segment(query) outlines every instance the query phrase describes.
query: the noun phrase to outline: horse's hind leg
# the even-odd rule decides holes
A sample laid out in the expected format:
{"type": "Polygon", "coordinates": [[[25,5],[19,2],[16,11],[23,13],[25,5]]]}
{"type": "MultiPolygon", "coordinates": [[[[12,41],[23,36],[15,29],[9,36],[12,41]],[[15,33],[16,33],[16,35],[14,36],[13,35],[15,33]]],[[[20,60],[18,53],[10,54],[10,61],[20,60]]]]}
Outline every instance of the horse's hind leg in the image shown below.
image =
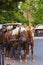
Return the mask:
{"type": "Polygon", "coordinates": [[[26,63],[29,56],[29,45],[26,45],[26,49],[25,56],[25,61],[26,63]]]}
{"type": "Polygon", "coordinates": [[[13,47],[11,45],[10,52],[10,58],[14,57],[13,56],[13,47]]]}
{"type": "Polygon", "coordinates": [[[5,51],[7,52],[5,52],[6,60],[8,60],[8,45],[6,43],[6,47],[5,51]]]}
{"type": "Polygon", "coordinates": [[[15,47],[13,47],[13,56],[14,64],[16,62],[15,59],[15,47]]]}
{"type": "Polygon", "coordinates": [[[22,63],[21,51],[21,46],[19,44],[18,49],[19,55],[20,63],[22,63]]]}
{"type": "Polygon", "coordinates": [[[33,48],[34,50],[34,45],[35,44],[31,45],[31,49],[32,57],[32,61],[34,61],[34,55],[33,50],[34,52],[33,48]]]}
{"type": "Polygon", "coordinates": [[[6,60],[9,60],[10,58],[9,54],[9,50],[6,50],[6,60]]]}

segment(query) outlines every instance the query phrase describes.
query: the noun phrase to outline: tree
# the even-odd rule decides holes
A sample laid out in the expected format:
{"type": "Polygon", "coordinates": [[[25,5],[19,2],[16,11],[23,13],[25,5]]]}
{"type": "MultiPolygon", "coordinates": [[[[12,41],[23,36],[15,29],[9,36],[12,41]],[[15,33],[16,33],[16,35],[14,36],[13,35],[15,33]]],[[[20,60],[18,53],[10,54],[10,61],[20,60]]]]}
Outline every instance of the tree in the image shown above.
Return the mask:
{"type": "Polygon", "coordinates": [[[14,12],[15,20],[24,24],[25,23],[29,24],[29,20],[24,17],[21,12],[14,12]]]}
{"type": "Polygon", "coordinates": [[[21,1],[25,1],[23,0],[0,0],[0,23],[6,23],[10,21],[10,22],[15,20],[14,13],[15,10],[17,13],[18,9],[18,3],[21,1]]]}
{"type": "Polygon", "coordinates": [[[43,0],[24,0],[26,1],[22,3],[21,6],[21,10],[28,12],[26,13],[30,12],[31,14],[34,18],[34,22],[32,22],[33,25],[40,24],[38,23],[43,23],[43,0]]]}
{"type": "Polygon", "coordinates": [[[34,20],[33,25],[42,24],[43,24],[43,7],[42,6],[34,13],[33,17],[34,15],[34,20]]]}
{"type": "Polygon", "coordinates": [[[7,11],[14,11],[14,9],[17,10],[17,8],[18,2],[23,1],[25,0],[0,0],[0,11],[6,10],[7,11]]]}
{"type": "Polygon", "coordinates": [[[43,12],[43,0],[0,0],[0,22],[3,23],[4,21],[4,23],[8,21],[13,21],[17,20],[19,22],[26,23],[24,22],[29,23],[29,20],[24,18],[26,17],[23,16],[23,13],[24,11],[27,12],[27,16],[28,14],[28,12],[32,14],[31,15],[34,17],[34,21],[31,23],[34,25],[39,23],[43,23],[42,20],[43,22],[43,14],[42,16],[43,12]],[[22,3],[19,2],[22,1],[22,3]],[[19,5],[19,9],[18,7],[19,5]]]}

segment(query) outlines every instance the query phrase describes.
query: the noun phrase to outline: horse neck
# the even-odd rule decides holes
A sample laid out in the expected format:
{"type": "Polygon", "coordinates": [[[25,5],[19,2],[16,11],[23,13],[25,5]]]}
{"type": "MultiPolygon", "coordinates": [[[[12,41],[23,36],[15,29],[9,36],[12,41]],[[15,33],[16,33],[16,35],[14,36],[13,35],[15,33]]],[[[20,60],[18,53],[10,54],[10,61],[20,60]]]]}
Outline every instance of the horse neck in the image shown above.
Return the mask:
{"type": "Polygon", "coordinates": [[[22,38],[26,38],[26,32],[24,31],[23,32],[22,31],[20,35],[22,38]]]}
{"type": "Polygon", "coordinates": [[[26,33],[26,37],[28,40],[29,36],[29,31],[27,29],[26,33]]]}
{"type": "Polygon", "coordinates": [[[29,38],[32,38],[32,31],[30,30],[29,29],[28,34],[29,38]]]}

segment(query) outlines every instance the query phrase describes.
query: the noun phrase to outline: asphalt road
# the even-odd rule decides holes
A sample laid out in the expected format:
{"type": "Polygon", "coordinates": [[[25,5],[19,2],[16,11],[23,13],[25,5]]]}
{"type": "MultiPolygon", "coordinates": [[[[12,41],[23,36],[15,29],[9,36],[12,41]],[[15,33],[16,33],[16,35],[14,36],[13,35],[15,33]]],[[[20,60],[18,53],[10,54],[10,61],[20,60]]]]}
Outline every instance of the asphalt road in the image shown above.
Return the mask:
{"type": "MultiPolygon", "coordinates": [[[[30,56],[27,62],[24,62],[24,59],[22,63],[20,63],[18,59],[17,59],[15,63],[14,64],[13,60],[5,60],[4,64],[5,63],[4,65],[7,65],[7,62],[9,64],[10,62],[10,65],[43,65],[43,37],[38,38],[40,37],[34,39],[34,53],[35,61],[33,63],[31,60],[31,53],[30,56]]],[[[23,53],[23,52],[22,51],[22,53],[23,53]]]]}

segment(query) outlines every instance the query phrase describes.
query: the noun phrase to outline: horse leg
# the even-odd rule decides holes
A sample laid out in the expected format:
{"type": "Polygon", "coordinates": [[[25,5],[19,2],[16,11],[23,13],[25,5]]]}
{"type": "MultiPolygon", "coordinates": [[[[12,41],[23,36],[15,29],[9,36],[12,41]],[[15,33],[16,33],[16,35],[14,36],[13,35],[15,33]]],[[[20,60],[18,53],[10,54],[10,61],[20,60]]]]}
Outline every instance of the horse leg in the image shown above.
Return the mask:
{"type": "Polygon", "coordinates": [[[15,64],[15,47],[13,47],[13,54],[14,62],[15,64]]]}
{"type": "Polygon", "coordinates": [[[4,51],[6,57],[6,45],[5,47],[6,44],[4,42],[4,51]]]}
{"type": "Polygon", "coordinates": [[[29,56],[28,53],[29,55],[29,46],[30,45],[26,44],[26,48],[25,57],[25,61],[26,63],[29,56]]]}
{"type": "Polygon", "coordinates": [[[8,60],[10,60],[10,45],[8,45],[8,51],[7,49],[8,53],[8,60]]]}
{"type": "Polygon", "coordinates": [[[20,63],[22,63],[21,51],[21,45],[18,46],[18,51],[19,55],[20,63]]]}
{"type": "Polygon", "coordinates": [[[27,45],[26,49],[27,59],[29,56],[29,45],[27,45]]]}
{"type": "Polygon", "coordinates": [[[13,47],[11,45],[10,52],[10,58],[14,57],[13,56],[13,47]]]}
{"type": "Polygon", "coordinates": [[[32,57],[32,61],[34,61],[34,54],[33,53],[34,45],[35,44],[31,45],[31,49],[32,57]]]}
{"type": "Polygon", "coordinates": [[[6,51],[6,60],[9,60],[9,50],[7,46],[6,51]]]}

